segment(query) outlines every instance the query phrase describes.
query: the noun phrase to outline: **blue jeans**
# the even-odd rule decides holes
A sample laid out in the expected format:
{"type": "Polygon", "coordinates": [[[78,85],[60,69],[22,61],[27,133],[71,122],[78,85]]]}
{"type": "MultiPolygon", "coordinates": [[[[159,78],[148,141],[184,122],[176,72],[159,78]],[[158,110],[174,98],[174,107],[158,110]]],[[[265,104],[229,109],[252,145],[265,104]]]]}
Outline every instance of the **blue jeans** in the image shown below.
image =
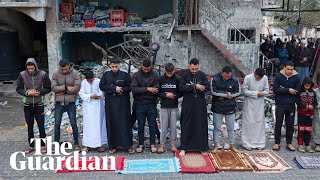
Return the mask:
{"type": "Polygon", "coordinates": [[[309,77],[309,72],[310,74],[309,69],[309,67],[295,67],[295,69],[297,72],[301,82],[302,82],[305,77],[309,77]]]}
{"type": "Polygon", "coordinates": [[[213,120],[214,130],[213,135],[214,145],[218,145],[219,141],[219,136],[221,129],[222,124],[223,124],[222,120],[225,115],[225,122],[225,123],[227,127],[227,131],[228,135],[229,144],[234,144],[234,128],[235,118],[235,114],[226,115],[223,114],[213,113],[213,120]]]}
{"type": "Polygon", "coordinates": [[[156,103],[140,104],[136,103],[136,114],[138,122],[139,128],[138,134],[139,136],[139,145],[144,145],[144,130],[146,119],[148,120],[149,129],[150,139],[150,145],[155,145],[155,139],[156,129],[155,131],[156,125],[156,120],[157,114],[156,103]]]}
{"type": "Polygon", "coordinates": [[[60,129],[62,117],[63,113],[66,112],[68,113],[68,117],[69,117],[73,132],[74,144],[75,145],[79,145],[78,136],[78,129],[76,119],[76,106],[74,102],[70,103],[67,105],[62,105],[58,102],[56,102],[55,105],[55,126],[54,137],[56,142],[60,142],[60,129]]]}

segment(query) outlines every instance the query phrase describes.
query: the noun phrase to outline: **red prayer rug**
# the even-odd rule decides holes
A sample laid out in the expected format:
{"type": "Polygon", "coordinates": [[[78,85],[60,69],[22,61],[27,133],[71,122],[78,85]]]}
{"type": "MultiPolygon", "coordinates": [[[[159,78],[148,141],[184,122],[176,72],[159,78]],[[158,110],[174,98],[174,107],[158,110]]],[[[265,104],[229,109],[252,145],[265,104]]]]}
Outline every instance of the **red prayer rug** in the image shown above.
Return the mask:
{"type": "Polygon", "coordinates": [[[271,150],[265,150],[261,151],[247,151],[245,152],[245,156],[246,158],[253,168],[255,172],[265,173],[276,172],[282,172],[288,169],[291,169],[291,167],[281,158],[274,152],[271,150]]]}
{"type": "Polygon", "coordinates": [[[214,165],[212,162],[208,153],[206,154],[205,155],[199,152],[186,152],[184,156],[181,156],[179,155],[180,151],[178,151],[175,153],[175,157],[179,158],[181,170],[179,171],[182,173],[216,173],[218,172],[214,166],[214,165]]]}
{"type": "Polygon", "coordinates": [[[251,166],[248,161],[243,157],[245,156],[239,153],[236,153],[230,150],[220,150],[215,153],[210,153],[210,157],[211,157],[214,164],[218,171],[247,171],[252,172],[253,170],[251,166]]]}
{"type": "Polygon", "coordinates": [[[81,158],[79,158],[78,163],[78,169],[74,169],[75,166],[73,158],[71,158],[71,164],[70,162],[71,169],[68,169],[67,165],[66,164],[66,160],[63,160],[61,163],[61,170],[57,170],[56,173],[61,173],[80,172],[88,172],[97,171],[104,172],[108,171],[113,172],[124,169],[124,165],[125,157],[123,156],[119,156],[121,157],[115,157],[115,166],[116,170],[111,170],[111,161],[112,160],[108,159],[107,164],[107,168],[103,169],[103,162],[104,164],[102,157],[97,157],[100,161],[100,169],[97,169],[96,162],[95,164],[95,159],[89,159],[89,157],[86,158],[86,164],[84,165],[86,168],[82,169],[82,164],[84,163],[81,158]],[[93,167],[93,170],[91,170],[87,167],[90,167],[88,166],[93,167]]]}

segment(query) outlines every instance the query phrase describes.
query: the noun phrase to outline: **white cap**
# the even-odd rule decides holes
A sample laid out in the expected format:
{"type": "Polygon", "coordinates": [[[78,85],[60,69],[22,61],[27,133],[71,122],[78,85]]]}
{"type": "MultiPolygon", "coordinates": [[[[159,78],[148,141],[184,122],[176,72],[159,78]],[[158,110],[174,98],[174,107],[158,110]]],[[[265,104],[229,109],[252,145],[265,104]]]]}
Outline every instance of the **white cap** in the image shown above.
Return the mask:
{"type": "Polygon", "coordinates": [[[307,40],[302,40],[301,43],[306,44],[307,44],[307,40]]]}

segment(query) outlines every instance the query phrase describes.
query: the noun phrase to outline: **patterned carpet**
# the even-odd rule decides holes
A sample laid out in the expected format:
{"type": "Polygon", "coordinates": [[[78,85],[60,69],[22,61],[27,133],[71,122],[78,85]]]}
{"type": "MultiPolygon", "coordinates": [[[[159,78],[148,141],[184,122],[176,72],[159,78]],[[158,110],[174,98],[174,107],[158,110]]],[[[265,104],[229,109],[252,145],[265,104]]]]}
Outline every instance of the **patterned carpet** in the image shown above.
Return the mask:
{"type": "Polygon", "coordinates": [[[183,156],[180,156],[178,151],[177,153],[176,151],[175,155],[179,160],[180,161],[181,171],[179,172],[184,173],[216,173],[218,172],[214,166],[214,165],[212,162],[209,154],[203,154],[199,152],[185,152],[187,153],[183,156]]]}
{"type": "Polygon", "coordinates": [[[149,159],[129,160],[125,160],[124,169],[125,170],[119,171],[118,172],[118,173],[125,174],[135,174],[154,173],[172,173],[179,172],[180,168],[180,166],[177,158],[173,157],[174,158],[164,159],[149,159]]]}
{"type": "Polygon", "coordinates": [[[220,150],[216,153],[210,153],[210,157],[211,157],[214,164],[218,171],[253,171],[252,167],[244,157],[245,156],[239,153],[236,153],[230,150],[220,150]]]}
{"type": "Polygon", "coordinates": [[[261,151],[247,151],[245,152],[245,156],[247,160],[253,168],[255,172],[261,172],[265,173],[274,172],[282,172],[288,169],[291,169],[291,167],[281,158],[274,152],[271,150],[263,150],[261,151]]]}

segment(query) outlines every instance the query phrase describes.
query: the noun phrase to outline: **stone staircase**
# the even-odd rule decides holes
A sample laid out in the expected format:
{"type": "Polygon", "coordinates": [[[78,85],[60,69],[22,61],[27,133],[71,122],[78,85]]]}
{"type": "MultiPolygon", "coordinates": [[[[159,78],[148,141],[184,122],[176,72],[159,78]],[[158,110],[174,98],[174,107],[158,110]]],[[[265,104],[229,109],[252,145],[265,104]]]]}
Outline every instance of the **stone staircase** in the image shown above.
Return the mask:
{"type": "Polygon", "coordinates": [[[259,49],[259,45],[253,42],[239,29],[232,23],[228,21],[229,15],[226,13],[218,9],[208,0],[204,0],[200,2],[199,11],[199,23],[201,27],[203,35],[208,38],[213,45],[217,47],[226,58],[240,71],[245,75],[246,75],[253,71],[257,67],[260,53],[259,49]]]}

